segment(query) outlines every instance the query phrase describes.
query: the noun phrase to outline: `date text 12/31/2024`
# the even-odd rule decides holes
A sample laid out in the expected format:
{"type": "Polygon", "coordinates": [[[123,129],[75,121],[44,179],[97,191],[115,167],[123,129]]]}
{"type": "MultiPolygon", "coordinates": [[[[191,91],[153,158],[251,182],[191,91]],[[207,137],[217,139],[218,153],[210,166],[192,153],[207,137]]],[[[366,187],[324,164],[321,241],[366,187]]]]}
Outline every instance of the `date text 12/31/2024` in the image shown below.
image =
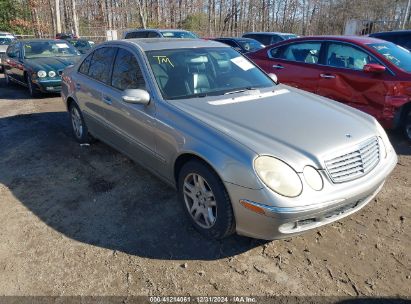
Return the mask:
{"type": "Polygon", "coordinates": [[[255,297],[241,296],[195,296],[194,297],[190,296],[152,296],[148,298],[150,303],[256,303],[257,301],[255,297]]]}

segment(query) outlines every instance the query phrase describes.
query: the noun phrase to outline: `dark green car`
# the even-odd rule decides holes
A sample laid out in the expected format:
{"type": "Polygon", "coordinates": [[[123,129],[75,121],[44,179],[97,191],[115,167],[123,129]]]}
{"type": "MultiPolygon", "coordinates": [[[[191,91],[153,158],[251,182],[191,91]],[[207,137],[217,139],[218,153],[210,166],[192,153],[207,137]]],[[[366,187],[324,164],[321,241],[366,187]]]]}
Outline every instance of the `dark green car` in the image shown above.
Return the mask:
{"type": "Polygon", "coordinates": [[[36,97],[40,92],[45,93],[57,93],[61,91],[61,75],[63,70],[68,66],[72,65],[82,56],[69,42],[62,40],[31,39],[33,40],[21,40],[13,42],[7,49],[3,64],[6,83],[14,82],[27,87],[32,97],[36,97]]]}

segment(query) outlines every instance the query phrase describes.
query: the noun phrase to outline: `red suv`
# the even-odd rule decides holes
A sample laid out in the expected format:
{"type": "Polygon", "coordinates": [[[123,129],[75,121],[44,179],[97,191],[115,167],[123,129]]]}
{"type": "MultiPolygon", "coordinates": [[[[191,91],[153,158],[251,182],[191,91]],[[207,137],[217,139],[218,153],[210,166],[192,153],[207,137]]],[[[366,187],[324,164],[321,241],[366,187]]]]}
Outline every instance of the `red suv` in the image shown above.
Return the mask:
{"type": "Polygon", "coordinates": [[[268,73],[276,74],[280,82],[336,100],[366,112],[377,118],[385,128],[402,128],[406,136],[411,140],[411,53],[403,48],[392,43],[374,38],[366,37],[320,36],[293,39],[274,44],[254,53],[247,54],[247,56],[268,73]]]}

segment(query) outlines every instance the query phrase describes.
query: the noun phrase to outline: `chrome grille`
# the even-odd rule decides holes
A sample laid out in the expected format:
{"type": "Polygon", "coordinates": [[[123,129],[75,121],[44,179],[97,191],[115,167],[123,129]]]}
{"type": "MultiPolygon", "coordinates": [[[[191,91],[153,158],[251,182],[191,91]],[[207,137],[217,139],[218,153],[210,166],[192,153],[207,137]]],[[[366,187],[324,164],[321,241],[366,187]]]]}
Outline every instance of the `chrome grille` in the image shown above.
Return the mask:
{"type": "Polygon", "coordinates": [[[347,153],[326,161],[325,162],[326,168],[331,180],[335,183],[340,183],[353,180],[365,175],[373,169],[378,163],[380,159],[380,155],[379,142],[377,137],[374,137],[361,143],[347,153]]]}

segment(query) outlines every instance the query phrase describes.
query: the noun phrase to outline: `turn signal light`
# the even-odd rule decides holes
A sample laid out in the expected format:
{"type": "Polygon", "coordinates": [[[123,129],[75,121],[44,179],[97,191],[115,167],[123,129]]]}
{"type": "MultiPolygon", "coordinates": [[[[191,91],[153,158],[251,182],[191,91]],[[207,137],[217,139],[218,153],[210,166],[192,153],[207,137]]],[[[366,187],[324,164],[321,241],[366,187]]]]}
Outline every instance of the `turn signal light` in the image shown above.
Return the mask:
{"type": "Polygon", "coordinates": [[[265,213],[264,209],[249,202],[244,200],[240,200],[240,203],[246,208],[256,213],[261,214],[265,214],[265,213]]]}

